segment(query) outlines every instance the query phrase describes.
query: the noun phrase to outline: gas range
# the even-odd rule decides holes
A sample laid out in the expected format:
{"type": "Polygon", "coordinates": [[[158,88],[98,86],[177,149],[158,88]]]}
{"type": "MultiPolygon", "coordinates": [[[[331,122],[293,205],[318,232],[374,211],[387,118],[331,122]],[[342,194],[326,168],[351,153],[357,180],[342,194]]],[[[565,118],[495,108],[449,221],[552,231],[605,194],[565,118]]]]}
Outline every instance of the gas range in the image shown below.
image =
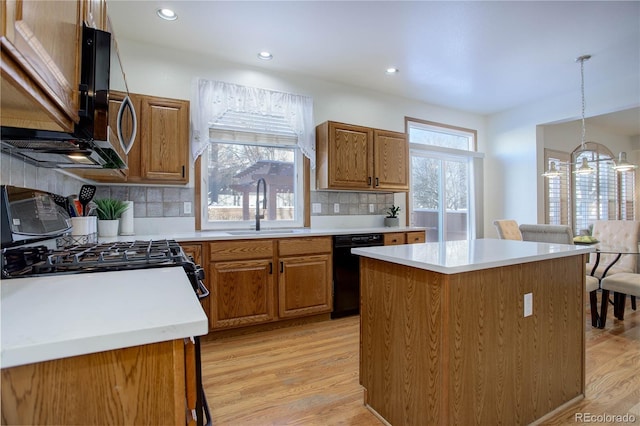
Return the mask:
{"type": "Polygon", "coordinates": [[[198,297],[203,298],[208,296],[208,291],[203,283],[204,275],[203,269],[187,256],[175,240],[153,240],[145,241],[116,242],[78,245],[56,249],[50,249],[45,246],[11,248],[2,250],[1,269],[3,279],[42,276],[53,276],[59,274],[70,274],[94,272],[104,272],[126,270],[181,266],[185,271],[198,297]]]}

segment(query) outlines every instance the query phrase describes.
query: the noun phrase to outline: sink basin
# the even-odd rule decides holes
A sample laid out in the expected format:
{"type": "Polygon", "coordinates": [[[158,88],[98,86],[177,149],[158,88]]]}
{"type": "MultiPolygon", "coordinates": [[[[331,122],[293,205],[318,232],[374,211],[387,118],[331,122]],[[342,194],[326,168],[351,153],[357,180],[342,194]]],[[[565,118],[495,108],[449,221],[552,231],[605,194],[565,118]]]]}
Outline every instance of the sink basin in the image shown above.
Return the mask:
{"type": "Polygon", "coordinates": [[[227,234],[234,235],[262,235],[283,234],[290,234],[298,231],[294,229],[265,229],[260,231],[252,230],[226,231],[227,234]]]}

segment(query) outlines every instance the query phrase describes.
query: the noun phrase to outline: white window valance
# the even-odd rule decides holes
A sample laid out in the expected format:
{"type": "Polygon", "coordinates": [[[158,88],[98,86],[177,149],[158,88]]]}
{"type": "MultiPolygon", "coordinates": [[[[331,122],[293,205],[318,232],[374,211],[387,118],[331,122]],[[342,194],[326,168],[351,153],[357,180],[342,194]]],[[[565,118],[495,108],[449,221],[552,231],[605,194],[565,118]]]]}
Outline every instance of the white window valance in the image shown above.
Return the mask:
{"type": "MultiPolygon", "coordinates": [[[[194,79],[191,112],[191,152],[194,160],[203,153],[210,141],[210,129],[220,123],[227,121],[224,117],[228,117],[232,113],[278,117],[286,122],[297,137],[297,145],[305,156],[310,159],[311,167],[315,168],[315,128],[313,124],[313,101],[311,97],[244,86],[202,79],[194,79]]],[[[251,131],[250,127],[242,131],[251,131]]],[[[255,132],[262,132],[259,128],[255,132]]]]}

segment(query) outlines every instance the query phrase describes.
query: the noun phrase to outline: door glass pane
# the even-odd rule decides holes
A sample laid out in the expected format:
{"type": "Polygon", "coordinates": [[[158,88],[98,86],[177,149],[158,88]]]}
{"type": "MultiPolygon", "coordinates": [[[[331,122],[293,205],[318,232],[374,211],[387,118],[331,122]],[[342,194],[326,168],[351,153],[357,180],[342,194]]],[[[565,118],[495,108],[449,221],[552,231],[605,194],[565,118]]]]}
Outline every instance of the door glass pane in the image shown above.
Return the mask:
{"type": "Polygon", "coordinates": [[[449,241],[462,240],[467,239],[468,232],[469,168],[466,161],[444,161],[446,171],[445,180],[445,208],[446,214],[445,218],[446,228],[446,233],[445,240],[449,241]]]}
{"type": "Polygon", "coordinates": [[[412,225],[427,228],[427,241],[431,242],[436,241],[440,241],[440,225],[442,220],[440,216],[441,170],[441,161],[437,159],[414,155],[412,155],[412,178],[411,185],[412,207],[412,225]]]}

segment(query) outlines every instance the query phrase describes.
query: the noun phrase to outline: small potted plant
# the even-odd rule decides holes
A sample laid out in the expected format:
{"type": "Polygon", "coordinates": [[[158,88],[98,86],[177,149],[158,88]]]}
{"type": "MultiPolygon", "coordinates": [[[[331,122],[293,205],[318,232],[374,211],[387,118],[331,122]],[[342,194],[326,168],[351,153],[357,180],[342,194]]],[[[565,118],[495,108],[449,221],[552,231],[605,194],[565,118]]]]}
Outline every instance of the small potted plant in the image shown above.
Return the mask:
{"type": "Polygon", "coordinates": [[[111,198],[106,198],[102,199],[98,199],[94,200],[96,206],[96,210],[98,218],[98,234],[102,237],[113,237],[118,235],[119,221],[120,217],[128,207],[128,206],[125,202],[111,198]]]}
{"type": "Polygon", "coordinates": [[[386,209],[386,213],[387,215],[384,219],[384,223],[385,227],[398,227],[399,225],[399,219],[397,215],[400,210],[399,206],[392,205],[391,207],[386,209]]]}

